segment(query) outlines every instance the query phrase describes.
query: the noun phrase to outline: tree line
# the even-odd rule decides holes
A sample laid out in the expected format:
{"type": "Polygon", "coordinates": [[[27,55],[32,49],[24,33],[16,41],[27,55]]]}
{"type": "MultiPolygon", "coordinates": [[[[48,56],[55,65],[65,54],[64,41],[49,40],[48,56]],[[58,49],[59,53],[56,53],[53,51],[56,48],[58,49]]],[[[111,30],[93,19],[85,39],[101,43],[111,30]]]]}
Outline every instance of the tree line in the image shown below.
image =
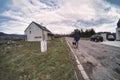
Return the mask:
{"type": "MultiPolygon", "coordinates": [[[[80,36],[83,37],[90,37],[95,34],[96,34],[95,30],[93,28],[84,30],[83,29],[79,30],[80,36]]],[[[74,36],[74,32],[73,31],[70,35],[72,38],[74,36]]]]}

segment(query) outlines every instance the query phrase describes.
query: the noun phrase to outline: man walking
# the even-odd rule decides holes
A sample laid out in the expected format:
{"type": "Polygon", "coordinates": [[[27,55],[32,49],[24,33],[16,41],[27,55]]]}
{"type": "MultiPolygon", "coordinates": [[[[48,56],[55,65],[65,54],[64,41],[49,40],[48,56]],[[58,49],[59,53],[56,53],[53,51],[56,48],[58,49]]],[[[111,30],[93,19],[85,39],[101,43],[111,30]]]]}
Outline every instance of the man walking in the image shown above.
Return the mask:
{"type": "Polygon", "coordinates": [[[74,39],[76,47],[77,49],[78,47],[78,46],[80,38],[80,31],[77,29],[75,29],[74,32],[74,39]]]}

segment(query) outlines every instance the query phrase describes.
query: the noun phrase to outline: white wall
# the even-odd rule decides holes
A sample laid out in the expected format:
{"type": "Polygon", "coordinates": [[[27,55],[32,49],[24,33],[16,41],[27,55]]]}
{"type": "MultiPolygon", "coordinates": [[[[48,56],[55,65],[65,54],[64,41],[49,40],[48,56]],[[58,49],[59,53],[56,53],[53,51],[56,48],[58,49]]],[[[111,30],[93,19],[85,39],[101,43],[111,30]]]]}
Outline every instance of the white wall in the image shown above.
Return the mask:
{"type": "Polygon", "coordinates": [[[116,40],[120,40],[120,28],[116,28],[116,40]]]}
{"type": "Polygon", "coordinates": [[[105,33],[101,33],[101,37],[102,36],[104,41],[108,40],[107,39],[107,34],[105,33]]]}

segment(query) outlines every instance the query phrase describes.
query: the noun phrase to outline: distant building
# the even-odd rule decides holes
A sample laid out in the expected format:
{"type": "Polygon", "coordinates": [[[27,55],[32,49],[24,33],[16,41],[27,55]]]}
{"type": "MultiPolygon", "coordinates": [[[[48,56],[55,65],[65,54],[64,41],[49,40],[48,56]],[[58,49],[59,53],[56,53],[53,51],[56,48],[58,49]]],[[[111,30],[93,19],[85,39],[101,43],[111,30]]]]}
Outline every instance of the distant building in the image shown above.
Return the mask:
{"type": "Polygon", "coordinates": [[[25,40],[28,41],[41,41],[42,39],[46,40],[50,40],[51,38],[52,33],[46,28],[43,26],[35,22],[32,22],[26,29],[24,32],[25,32],[25,37],[26,35],[25,40]]]}
{"type": "Polygon", "coordinates": [[[101,35],[103,37],[103,41],[106,41],[110,39],[110,38],[114,40],[115,40],[116,36],[115,37],[115,33],[107,32],[97,32],[99,33],[95,33],[101,35]]]}
{"type": "Polygon", "coordinates": [[[106,41],[107,39],[107,35],[111,33],[109,32],[98,32],[97,34],[101,35],[103,37],[103,41],[106,41]]]}
{"type": "Polygon", "coordinates": [[[117,24],[116,33],[116,40],[120,40],[120,18],[117,24]]]}

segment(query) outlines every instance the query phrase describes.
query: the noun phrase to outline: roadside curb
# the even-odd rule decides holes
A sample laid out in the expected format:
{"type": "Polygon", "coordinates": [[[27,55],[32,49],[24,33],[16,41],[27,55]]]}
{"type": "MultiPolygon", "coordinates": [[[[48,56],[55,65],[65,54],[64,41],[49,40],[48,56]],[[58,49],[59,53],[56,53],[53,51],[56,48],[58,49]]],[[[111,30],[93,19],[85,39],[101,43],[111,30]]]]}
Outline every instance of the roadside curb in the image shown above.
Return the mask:
{"type": "Polygon", "coordinates": [[[77,55],[75,53],[70,45],[71,44],[67,41],[69,40],[66,40],[67,43],[75,58],[75,60],[77,64],[77,66],[79,70],[80,71],[82,76],[84,79],[85,80],[90,80],[83,67],[78,59],[77,55]]]}

